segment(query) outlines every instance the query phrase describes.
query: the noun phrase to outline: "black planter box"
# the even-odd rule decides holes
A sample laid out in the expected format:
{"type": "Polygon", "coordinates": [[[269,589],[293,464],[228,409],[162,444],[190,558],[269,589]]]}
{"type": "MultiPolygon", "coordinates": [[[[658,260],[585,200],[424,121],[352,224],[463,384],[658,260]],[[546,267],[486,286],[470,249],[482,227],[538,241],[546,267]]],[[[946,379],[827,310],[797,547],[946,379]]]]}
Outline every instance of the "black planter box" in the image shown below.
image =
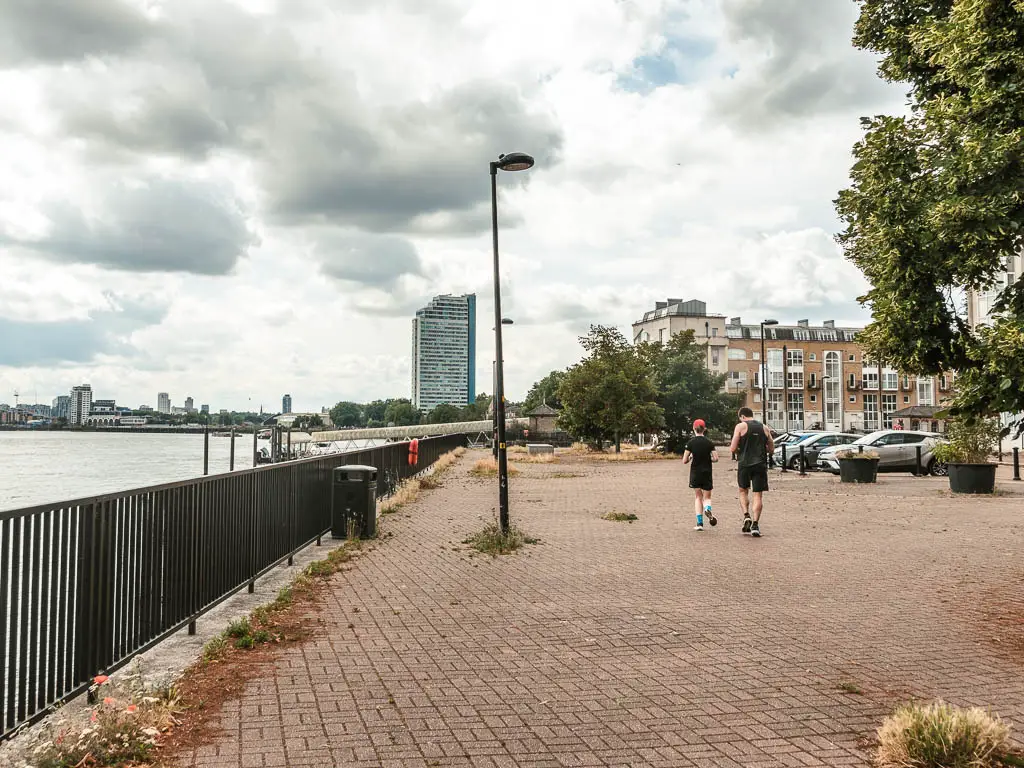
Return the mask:
{"type": "Polygon", "coordinates": [[[838,459],[841,483],[875,483],[877,479],[877,473],[879,462],[878,458],[865,459],[860,458],[856,459],[838,459]]]}
{"type": "Polygon", "coordinates": [[[948,463],[948,473],[950,489],[953,493],[970,494],[989,494],[994,492],[997,465],[989,463],[981,464],[966,464],[948,463]]]}

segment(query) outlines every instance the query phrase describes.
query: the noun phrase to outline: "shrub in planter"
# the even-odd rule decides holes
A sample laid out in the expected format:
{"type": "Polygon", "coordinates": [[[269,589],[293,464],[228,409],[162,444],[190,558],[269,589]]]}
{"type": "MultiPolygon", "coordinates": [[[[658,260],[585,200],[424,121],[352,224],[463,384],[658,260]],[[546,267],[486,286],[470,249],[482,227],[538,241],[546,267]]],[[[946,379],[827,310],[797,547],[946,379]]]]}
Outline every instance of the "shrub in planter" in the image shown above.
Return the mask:
{"type": "Polygon", "coordinates": [[[875,483],[877,479],[877,472],[879,461],[879,454],[872,450],[864,450],[848,449],[836,452],[836,457],[838,461],[840,470],[840,480],[844,483],[875,483]]]}
{"type": "Polygon", "coordinates": [[[1001,426],[998,420],[993,418],[970,420],[956,418],[950,421],[947,428],[947,441],[936,446],[934,450],[935,461],[947,465],[950,488],[954,493],[990,493],[994,492],[996,465],[988,460],[999,439],[1001,426]]]}

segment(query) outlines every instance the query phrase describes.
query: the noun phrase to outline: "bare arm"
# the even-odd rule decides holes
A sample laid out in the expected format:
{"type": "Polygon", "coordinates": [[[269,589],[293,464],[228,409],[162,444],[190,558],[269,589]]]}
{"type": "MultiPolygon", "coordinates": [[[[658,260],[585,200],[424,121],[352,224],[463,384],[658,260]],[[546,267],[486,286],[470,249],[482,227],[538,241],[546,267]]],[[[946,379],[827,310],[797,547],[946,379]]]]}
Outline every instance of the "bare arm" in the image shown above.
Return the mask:
{"type": "Polygon", "coordinates": [[[770,455],[774,450],[774,440],[772,434],[770,430],[766,428],[765,430],[767,447],[767,451],[770,455]]]}
{"type": "Polygon", "coordinates": [[[734,454],[738,451],[740,438],[746,433],[746,426],[745,422],[737,424],[734,431],[730,445],[730,453],[734,454]]]}
{"type": "Polygon", "coordinates": [[[712,463],[713,462],[717,462],[719,461],[719,457],[717,451],[718,450],[713,450],[711,456],[712,463]]]}
{"type": "Polygon", "coordinates": [[[691,452],[688,450],[684,450],[683,459],[684,464],[690,463],[692,456],[691,452]]]}

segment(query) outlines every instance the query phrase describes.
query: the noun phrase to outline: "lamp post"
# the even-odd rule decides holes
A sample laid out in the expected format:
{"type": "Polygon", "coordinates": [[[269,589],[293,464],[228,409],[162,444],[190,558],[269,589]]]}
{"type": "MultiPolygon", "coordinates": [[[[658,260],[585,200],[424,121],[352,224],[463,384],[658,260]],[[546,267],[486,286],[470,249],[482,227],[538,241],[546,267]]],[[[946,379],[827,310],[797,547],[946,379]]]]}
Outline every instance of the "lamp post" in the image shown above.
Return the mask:
{"type": "Polygon", "coordinates": [[[494,276],[495,346],[495,416],[497,423],[499,498],[499,521],[502,533],[507,533],[510,526],[508,498],[508,478],[503,370],[502,325],[498,238],[497,193],[497,170],[511,172],[528,170],[535,164],[534,158],[524,153],[500,154],[498,160],[490,163],[492,215],[493,264],[494,276]]]}
{"type": "Polygon", "coordinates": [[[762,424],[768,429],[767,418],[767,396],[768,388],[767,384],[768,370],[765,347],[765,327],[778,325],[778,321],[773,319],[767,319],[760,322],[761,340],[761,353],[762,375],[761,387],[762,391],[762,424]]]}
{"type": "MultiPolygon", "coordinates": [[[[492,446],[493,456],[496,462],[498,459],[497,419],[497,404],[494,395],[497,388],[497,367],[496,360],[492,362],[492,401],[491,405],[492,417],[492,446]]],[[[513,325],[514,321],[509,318],[502,318],[501,325],[513,325]]]]}

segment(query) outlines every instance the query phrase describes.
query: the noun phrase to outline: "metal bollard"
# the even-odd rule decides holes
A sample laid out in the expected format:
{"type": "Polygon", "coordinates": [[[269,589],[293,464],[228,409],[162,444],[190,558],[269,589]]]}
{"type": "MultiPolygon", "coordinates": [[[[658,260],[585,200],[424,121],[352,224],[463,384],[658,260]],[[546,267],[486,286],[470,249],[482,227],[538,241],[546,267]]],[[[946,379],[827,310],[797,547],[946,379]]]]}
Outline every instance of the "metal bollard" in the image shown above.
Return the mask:
{"type": "Polygon", "coordinates": [[[922,449],[921,445],[916,445],[916,473],[919,477],[924,475],[924,470],[922,464],[922,449]]]}
{"type": "Polygon", "coordinates": [[[863,445],[858,445],[858,453],[863,453],[864,449],[863,445]]]}
{"type": "Polygon", "coordinates": [[[800,448],[800,455],[799,459],[800,463],[800,476],[806,476],[806,462],[805,447],[801,445],[800,448]]]}
{"type": "Polygon", "coordinates": [[[1013,450],[1013,480],[1017,481],[1021,481],[1020,466],[1019,453],[1020,449],[1015,447],[1013,450]]]}
{"type": "Polygon", "coordinates": [[[788,471],[787,466],[787,456],[786,445],[782,445],[781,448],[782,468],[781,471],[784,473],[788,471]]]}

